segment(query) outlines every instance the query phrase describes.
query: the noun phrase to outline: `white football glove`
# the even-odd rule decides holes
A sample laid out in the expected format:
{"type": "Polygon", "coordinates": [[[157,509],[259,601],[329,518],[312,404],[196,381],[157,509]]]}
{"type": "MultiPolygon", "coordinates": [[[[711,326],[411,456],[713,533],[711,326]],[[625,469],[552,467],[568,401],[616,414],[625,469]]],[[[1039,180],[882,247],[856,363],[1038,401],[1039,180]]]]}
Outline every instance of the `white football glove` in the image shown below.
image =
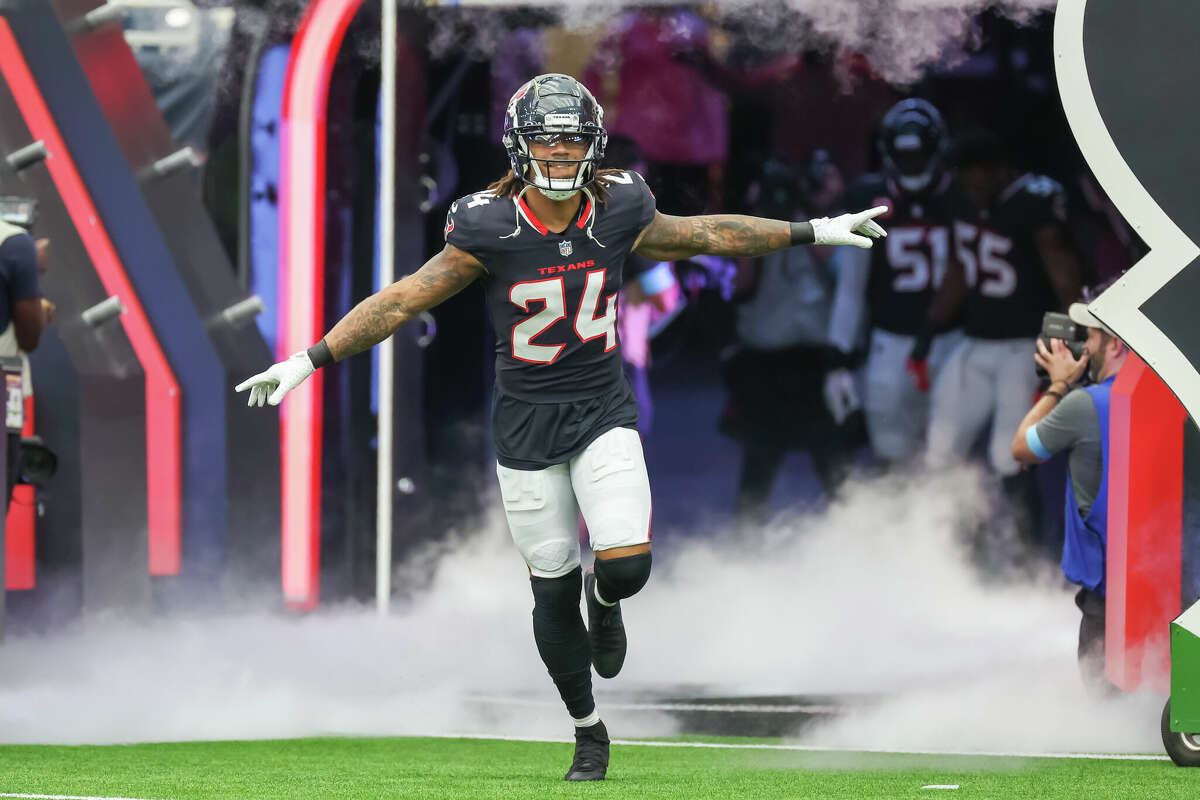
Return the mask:
{"type": "Polygon", "coordinates": [[[849,370],[843,368],[834,370],[828,373],[825,378],[823,391],[827,408],[837,424],[841,425],[850,414],[859,409],[861,405],[855,386],[853,377],[849,370]]]}
{"type": "Polygon", "coordinates": [[[235,391],[240,392],[250,388],[248,406],[263,406],[264,402],[277,407],[286,394],[304,381],[315,369],[306,349],[293,354],[285,361],[274,364],[267,370],[249,378],[235,387],[235,391]]]}
{"type": "Polygon", "coordinates": [[[872,219],[888,211],[888,206],[878,206],[868,210],[851,214],[845,214],[832,218],[819,218],[810,220],[814,233],[814,245],[851,245],[863,248],[870,248],[875,238],[885,237],[887,232],[872,219]]]}

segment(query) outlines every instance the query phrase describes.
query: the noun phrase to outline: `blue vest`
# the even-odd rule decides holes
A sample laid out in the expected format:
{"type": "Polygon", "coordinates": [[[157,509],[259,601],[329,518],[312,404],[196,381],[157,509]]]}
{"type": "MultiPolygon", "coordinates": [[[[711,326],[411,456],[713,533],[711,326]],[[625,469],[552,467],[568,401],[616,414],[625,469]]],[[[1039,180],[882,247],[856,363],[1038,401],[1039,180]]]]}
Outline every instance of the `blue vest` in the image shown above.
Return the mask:
{"type": "Polygon", "coordinates": [[[1115,375],[1098,384],[1085,389],[1091,396],[1098,414],[1102,457],[1102,475],[1099,490],[1086,518],[1081,516],[1075,497],[1069,471],[1066,485],[1065,537],[1061,565],[1067,579],[1084,587],[1105,594],[1105,571],[1106,561],[1110,427],[1109,420],[1110,394],[1115,375]]]}

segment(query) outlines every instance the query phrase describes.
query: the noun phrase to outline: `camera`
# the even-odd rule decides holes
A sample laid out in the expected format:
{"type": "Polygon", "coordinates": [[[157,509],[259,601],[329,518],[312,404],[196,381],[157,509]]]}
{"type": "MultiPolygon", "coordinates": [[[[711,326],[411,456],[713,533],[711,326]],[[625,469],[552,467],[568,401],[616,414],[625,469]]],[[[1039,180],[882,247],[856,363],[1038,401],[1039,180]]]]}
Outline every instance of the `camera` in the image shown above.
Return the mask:
{"type": "MultiPolygon", "coordinates": [[[[1086,328],[1073,322],[1068,315],[1054,312],[1049,312],[1044,315],[1041,333],[1039,337],[1047,348],[1051,348],[1051,340],[1058,339],[1063,341],[1073,356],[1077,360],[1084,354],[1088,335],[1086,328]]],[[[1037,377],[1044,378],[1048,377],[1047,373],[1039,364],[1036,369],[1037,377]]]]}
{"type": "Polygon", "coordinates": [[[0,219],[11,224],[19,226],[27,231],[31,230],[37,218],[37,199],[7,195],[0,195],[0,219]]]}
{"type": "Polygon", "coordinates": [[[37,436],[30,436],[21,438],[18,462],[18,478],[16,482],[20,484],[44,487],[57,472],[58,462],[56,454],[37,436]]]}

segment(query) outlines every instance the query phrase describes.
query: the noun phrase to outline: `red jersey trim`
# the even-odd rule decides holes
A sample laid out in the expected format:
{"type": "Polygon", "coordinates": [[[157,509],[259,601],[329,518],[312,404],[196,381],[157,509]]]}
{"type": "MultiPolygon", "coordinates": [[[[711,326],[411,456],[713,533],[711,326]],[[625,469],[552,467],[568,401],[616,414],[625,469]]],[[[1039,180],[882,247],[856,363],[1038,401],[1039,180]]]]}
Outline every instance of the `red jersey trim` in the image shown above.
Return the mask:
{"type": "MultiPolygon", "coordinates": [[[[548,227],[538,219],[526,203],[522,197],[517,200],[521,213],[525,218],[542,236],[546,236],[549,231],[548,227]]],[[[575,223],[578,228],[584,229],[594,212],[594,206],[590,198],[585,195],[585,203],[584,210],[579,220],[575,223]]]]}
{"type": "Polygon", "coordinates": [[[590,197],[585,195],[586,205],[583,213],[580,219],[576,224],[577,228],[584,229],[589,220],[589,219],[593,212],[593,204],[590,197]]]}
{"type": "Polygon", "coordinates": [[[532,212],[522,197],[518,200],[518,204],[526,220],[538,231],[540,235],[544,236],[548,233],[548,229],[532,212]]]}

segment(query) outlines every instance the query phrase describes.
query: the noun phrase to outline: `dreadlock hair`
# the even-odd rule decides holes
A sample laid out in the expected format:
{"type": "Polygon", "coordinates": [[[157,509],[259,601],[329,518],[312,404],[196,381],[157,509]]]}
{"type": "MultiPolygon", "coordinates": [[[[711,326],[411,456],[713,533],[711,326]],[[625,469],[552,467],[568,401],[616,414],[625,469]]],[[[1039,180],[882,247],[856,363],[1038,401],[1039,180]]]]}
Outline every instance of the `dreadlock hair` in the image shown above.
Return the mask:
{"type": "MultiPolygon", "coordinates": [[[[487,190],[497,197],[510,198],[516,197],[526,185],[510,168],[508,173],[488,186],[487,190]]],[[[592,182],[585,187],[591,192],[597,204],[602,207],[607,204],[609,181],[606,176],[625,171],[620,169],[608,168],[599,170],[592,182]]]]}

